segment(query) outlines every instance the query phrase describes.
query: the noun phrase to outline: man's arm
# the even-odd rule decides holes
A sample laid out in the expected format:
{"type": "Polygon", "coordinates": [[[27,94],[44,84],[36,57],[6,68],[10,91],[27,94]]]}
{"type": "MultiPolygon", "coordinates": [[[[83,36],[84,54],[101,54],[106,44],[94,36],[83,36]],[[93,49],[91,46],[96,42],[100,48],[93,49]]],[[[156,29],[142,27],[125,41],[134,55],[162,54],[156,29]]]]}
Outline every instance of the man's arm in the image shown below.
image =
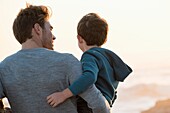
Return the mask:
{"type": "MultiPolygon", "coordinates": [[[[97,63],[96,59],[94,57],[87,54],[86,57],[82,58],[83,64],[81,65],[83,65],[82,69],[83,67],[83,72],[81,76],[76,80],[72,83],[71,84],[70,86],[61,92],[56,92],[52,94],[47,97],[48,103],[53,107],[55,107],[63,102],[67,99],[73,96],[73,95],[77,95],[85,91],[96,82],[98,74],[99,69],[97,63]]],[[[75,77],[73,77],[69,80],[73,80],[71,79],[75,77]]],[[[71,74],[70,76],[72,76],[71,74]]]]}
{"type": "MultiPolygon", "coordinates": [[[[94,84],[92,85],[85,91],[81,94],[78,96],[81,96],[87,103],[90,109],[91,108],[93,112],[94,113],[110,113],[110,107],[108,103],[101,93],[95,86],[94,84]]],[[[81,68],[82,70],[81,65],[82,64],[78,61],[75,61],[75,62],[70,64],[70,65],[72,68],[69,78],[70,84],[71,84],[81,76],[81,71],[82,73],[81,68]]]]}
{"type": "MultiPolygon", "coordinates": [[[[81,97],[86,101],[87,101],[88,106],[93,110],[93,113],[111,113],[109,112],[110,108],[109,105],[107,103],[99,90],[93,85],[91,85],[91,86],[87,88],[87,89],[84,93],[80,94],[81,97]]],[[[74,57],[73,56],[71,62],[68,62],[68,67],[66,71],[68,72],[68,81],[71,83],[69,84],[73,84],[75,80],[76,80],[80,77],[82,73],[82,70],[81,63],[74,57]]],[[[55,100],[57,101],[56,102],[58,101],[59,103],[63,102],[66,98],[73,96],[73,93],[68,90],[68,88],[66,89],[62,92],[57,92],[47,97],[48,103],[54,107],[56,106],[56,103],[53,103],[52,98],[58,96],[58,97],[60,96],[59,100],[55,100]]]]}
{"type": "Polygon", "coordinates": [[[93,113],[111,113],[110,110],[110,106],[106,99],[105,98],[102,94],[95,86],[96,85],[93,85],[91,86],[84,92],[79,95],[81,97],[87,102],[88,106],[88,107],[92,109],[93,113]]]}
{"type": "Polygon", "coordinates": [[[2,75],[1,70],[0,68],[0,99],[4,98],[5,96],[4,91],[3,88],[4,90],[2,83],[1,79],[2,81],[2,75]]]}
{"type": "MultiPolygon", "coordinates": [[[[83,67],[83,72],[82,76],[81,76],[70,85],[69,88],[66,89],[61,92],[56,92],[52,94],[47,97],[48,103],[53,107],[54,107],[63,102],[68,98],[74,95],[77,95],[85,91],[86,90],[96,82],[99,69],[98,68],[96,59],[92,56],[88,54],[87,55],[86,53],[82,59],[83,65],[82,69],[83,67]]],[[[73,78],[75,77],[71,77],[70,81],[73,78]]],[[[72,76],[71,74],[70,76],[72,76]]]]}

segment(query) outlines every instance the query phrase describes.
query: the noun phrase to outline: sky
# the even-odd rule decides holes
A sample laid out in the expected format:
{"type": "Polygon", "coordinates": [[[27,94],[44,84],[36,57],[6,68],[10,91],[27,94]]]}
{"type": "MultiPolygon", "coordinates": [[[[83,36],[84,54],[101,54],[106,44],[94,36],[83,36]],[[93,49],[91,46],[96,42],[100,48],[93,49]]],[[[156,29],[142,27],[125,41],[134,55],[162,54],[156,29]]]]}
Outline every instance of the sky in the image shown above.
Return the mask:
{"type": "Polygon", "coordinates": [[[78,21],[86,14],[92,12],[98,13],[102,17],[106,19],[109,25],[108,40],[106,44],[102,46],[113,51],[117,54],[126,62],[134,68],[145,68],[142,66],[151,67],[161,65],[170,66],[170,27],[170,0],[35,0],[0,0],[0,9],[1,13],[0,18],[0,62],[6,57],[16,52],[21,49],[21,45],[15,40],[12,29],[12,25],[14,20],[20,9],[26,7],[26,2],[35,5],[44,5],[49,6],[52,10],[52,16],[50,22],[54,28],[53,33],[57,38],[54,43],[54,47],[55,51],[72,53],[74,55],[79,59],[80,59],[82,53],[79,49],[77,43],[76,35],[77,35],[76,29],[78,21]]]}

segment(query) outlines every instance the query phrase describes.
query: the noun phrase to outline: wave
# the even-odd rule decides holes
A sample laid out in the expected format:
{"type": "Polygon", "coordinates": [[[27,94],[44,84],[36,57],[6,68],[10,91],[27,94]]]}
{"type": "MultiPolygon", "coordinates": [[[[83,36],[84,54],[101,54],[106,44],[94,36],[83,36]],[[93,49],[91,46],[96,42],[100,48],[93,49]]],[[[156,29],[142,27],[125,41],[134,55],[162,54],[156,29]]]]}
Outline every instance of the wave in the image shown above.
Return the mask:
{"type": "Polygon", "coordinates": [[[112,113],[141,113],[141,112],[150,108],[154,106],[157,101],[160,100],[170,98],[170,91],[169,89],[170,85],[166,85],[150,84],[139,84],[134,86],[126,88],[120,87],[118,89],[118,97],[114,104],[112,109],[112,113]]]}
{"type": "Polygon", "coordinates": [[[152,107],[149,109],[142,112],[140,113],[170,113],[170,99],[165,99],[167,100],[163,100],[157,101],[154,107],[152,107]]]}
{"type": "Polygon", "coordinates": [[[122,99],[123,98],[128,97],[130,95],[136,97],[140,97],[144,96],[155,97],[155,98],[160,97],[170,97],[170,91],[169,89],[170,85],[166,85],[150,84],[139,84],[134,86],[133,86],[129,88],[122,88],[122,86],[119,90],[119,93],[122,99]]]}

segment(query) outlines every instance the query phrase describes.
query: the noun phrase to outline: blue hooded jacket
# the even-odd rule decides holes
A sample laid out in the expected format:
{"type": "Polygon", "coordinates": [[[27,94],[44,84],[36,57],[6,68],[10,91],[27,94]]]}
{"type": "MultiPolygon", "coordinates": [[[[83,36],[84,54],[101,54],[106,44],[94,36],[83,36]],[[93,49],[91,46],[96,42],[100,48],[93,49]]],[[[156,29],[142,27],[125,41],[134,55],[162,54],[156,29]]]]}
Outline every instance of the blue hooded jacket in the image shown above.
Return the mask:
{"type": "Polygon", "coordinates": [[[83,53],[81,60],[82,64],[82,68],[83,72],[81,77],[72,84],[69,88],[72,92],[75,96],[76,95],[84,91],[90,86],[93,84],[97,85],[96,86],[101,92],[107,100],[111,106],[113,104],[115,97],[115,90],[117,89],[119,82],[123,82],[128,75],[132,72],[132,70],[128,65],[123,62],[119,56],[118,56],[113,52],[107,49],[97,47],[93,47],[95,48],[92,48],[83,53]]]}

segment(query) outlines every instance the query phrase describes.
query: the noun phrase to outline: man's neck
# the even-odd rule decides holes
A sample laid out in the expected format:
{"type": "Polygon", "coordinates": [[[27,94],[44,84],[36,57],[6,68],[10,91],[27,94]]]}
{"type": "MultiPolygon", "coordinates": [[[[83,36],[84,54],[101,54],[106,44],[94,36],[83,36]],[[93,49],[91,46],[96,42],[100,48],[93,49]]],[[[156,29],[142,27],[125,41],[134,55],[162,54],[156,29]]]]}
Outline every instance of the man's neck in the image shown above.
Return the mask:
{"type": "Polygon", "coordinates": [[[22,43],[22,49],[30,49],[37,48],[41,48],[43,47],[36,44],[38,43],[34,43],[36,42],[31,39],[28,39],[26,42],[22,43]]]}

